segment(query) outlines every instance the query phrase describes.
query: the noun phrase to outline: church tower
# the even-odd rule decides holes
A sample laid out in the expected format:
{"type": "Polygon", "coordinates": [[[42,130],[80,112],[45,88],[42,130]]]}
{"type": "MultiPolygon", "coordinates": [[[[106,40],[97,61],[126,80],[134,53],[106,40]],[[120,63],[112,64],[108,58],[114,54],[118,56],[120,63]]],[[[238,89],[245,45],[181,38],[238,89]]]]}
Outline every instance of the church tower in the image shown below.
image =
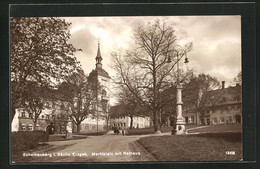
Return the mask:
{"type": "Polygon", "coordinates": [[[103,59],[101,55],[100,48],[100,44],[98,41],[98,46],[97,55],[95,59],[96,59],[96,69],[102,69],[102,61],[103,59]]]}
{"type": "Polygon", "coordinates": [[[104,104],[107,105],[107,109],[108,108],[110,100],[110,89],[109,91],[110,83],[110,79],[111,79],[108,73],[103,69],[102,65],[102,61],[103,59],[101,53],[100,47],[100,43],[98,42],[97,54],[95,59],[96,61],[96,65],[95,69],[90,72],[88,79],[89,83],[96,87],[96,99],[94,104],[95,110],[96,108],[94,115],[92,116],[96,122],[94,123],[97,123],[91,127],[93,127],[92,129],[97,131],[101,131],[104,127],[106,125],[106,121],[105,121],[107,114],[107,110],[104,109],[104,104]]]}
{"type": "Polygon", "coordinates": [[[98,42],[97,54],[95,59],[96,61],[96,68],[93,70],[92,71],[89,75],[90,81],[94,80],[95,79],[103,80],[103,81],[105,80],[106,81],[110,79],[110,77],[108,73],[103,69],[102,65],[102,61],[103,59],[101,55],[100,48],[100,43],[98,42]]]}

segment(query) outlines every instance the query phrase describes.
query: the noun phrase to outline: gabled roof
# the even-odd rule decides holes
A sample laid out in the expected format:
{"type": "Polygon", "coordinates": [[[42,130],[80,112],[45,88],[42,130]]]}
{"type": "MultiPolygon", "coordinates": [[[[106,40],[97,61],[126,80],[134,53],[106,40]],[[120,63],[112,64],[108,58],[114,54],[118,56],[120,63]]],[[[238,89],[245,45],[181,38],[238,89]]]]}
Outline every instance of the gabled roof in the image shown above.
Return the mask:
{"type": "Polygon", "coordinates": [[[205,105],[207,106],[212,106],[232,104],[241,103],[242,101],[242,88],[240,85],[236,85],[231,87],[220,89],[208,91],[203,93],[202,100],[207,100],[211,99],[214,103],[209,103],[205,105]]]}

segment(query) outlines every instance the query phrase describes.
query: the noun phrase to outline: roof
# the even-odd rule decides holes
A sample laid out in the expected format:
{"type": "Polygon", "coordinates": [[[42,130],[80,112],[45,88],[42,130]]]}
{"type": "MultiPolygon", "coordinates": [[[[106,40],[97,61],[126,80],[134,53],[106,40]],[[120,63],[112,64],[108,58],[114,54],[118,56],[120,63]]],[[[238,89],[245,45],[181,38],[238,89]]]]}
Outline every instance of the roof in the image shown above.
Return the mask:
{"type": "Polygon", "coordinates": [[[209,107],[212,106],[223,105],[234,104],[241,103],[242,101],[242,87],[239,85],[235,85],[237,86],[233,86],[226,88],[209,91],[203,93],[202,100],[210,100],[208,101],[210,102],[205,105],[209,107]]]}
{"type": "Polygon", "coordinates": [[[98,76],[96,75],[102,76],[107,78],[111,78],[109,75],[104,69],[100,68],[96,68],[94,71],[93,69],[89,75],[90,79],[93,79],[91,78],[98,76]]]}

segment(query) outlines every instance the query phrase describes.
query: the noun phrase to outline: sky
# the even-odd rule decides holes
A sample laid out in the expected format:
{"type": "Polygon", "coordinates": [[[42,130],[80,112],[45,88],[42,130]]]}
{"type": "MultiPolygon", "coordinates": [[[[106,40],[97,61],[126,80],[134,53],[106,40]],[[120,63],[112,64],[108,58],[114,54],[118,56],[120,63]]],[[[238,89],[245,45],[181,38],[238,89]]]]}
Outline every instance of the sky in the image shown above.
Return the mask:
{"type": "Polygon", "coordinates": [[[190,42],[194,43],[192,51],[188,53],[189,62],[187,66],[193,69],[198,73],[205,73],[217,78],[220,81],[226,81],[226,85],[233,83],[233,79],[241,70],[241,20],[240,16],[233,16],[174,16],[152,17],[79,17],[70,17],[62,18],[73,24],[70,27],[71,39],[68,41],[77,48],[82,49],[82,52],[77,52],[75,57],[80,61],[85,73],[88,74],[95,68],[95,59],[97,52],[98,41],[100,41],[100,48],[103,59],[103,67],[113,78],[114,72],[111,67],[111,53],[119,48],[129,50],[134,42],[133,37],[133,32],[138,25],[143,24],[152,23],[157,19],[165,20],[168,23],[172,25],[176,32],[176,34],[179,44],[184,44],[190,42]]]}

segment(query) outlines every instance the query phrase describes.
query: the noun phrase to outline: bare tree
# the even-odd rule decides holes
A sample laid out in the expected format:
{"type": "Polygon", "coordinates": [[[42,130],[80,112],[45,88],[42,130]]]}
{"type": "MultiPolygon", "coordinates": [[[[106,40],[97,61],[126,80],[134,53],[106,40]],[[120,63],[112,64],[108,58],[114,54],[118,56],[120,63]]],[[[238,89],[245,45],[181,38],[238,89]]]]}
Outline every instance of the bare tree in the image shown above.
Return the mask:
{"type": "Polygon", "coordinates": [[[120,85],[118,88],[116,96],[118,101],[118,105],[119,107],[117,110],[119,109],[121,111],[116,111],[112,113],[117,116],[128,116],[130,119],[130,129],[134,128],[133,127],[133,118],[134,116],[145,115],[149,115],[144,110],[138,103],[135,96],[131,93],[127,87],[123,85],[120,85]]]}
{"type": "MultiPolygon", "coordinates": [[[[189,104],[185,104],[188,105],[192,106],[195,111],[196,115],[196,122],[198,125],[198,115],[199,111],[202,118],[203,119],[205,118],[205,113],[207,110],[207,105],[215,105],[221,96],[221,94],[220,93],[212,92],[210,92],[215,90],[213,89],[218,89],[220,88],[220,84],[217,78],[202,73],[197,76],[193,76],[190,80],[185,86],[184,91],[184,101],[189,104]]],[[[205,123],[204,119],[201,124],[205,124],[205,123]]],[[[185,107],[188,108],[190,107],[185,107]]]]}
{"type": "Polygon", "coordinates": [[[191,50],[192,44],[187,44],[181,47],[177,44],[174,28],[166,24],[166,22],[161,22],[160,20],[156,20],[153,24],[149,23],[145,26],[141,25],[135,30],[134,37],[136,43],[136,47],[133,51],[129,51],[121,57],[114,53],[114,68],[117,72],[117,84],[125,85],[128,89],[136,98],[139,104],[147,107],[149,112],[152,112],[153,119],[154,125],[154,132],[157,132],[159,128],[158,123],[158,112],[161,106],[159,100],[159,96],[160,92],[169,87],[169,81],[172,80],[169,76],[174,69],[174,67],[178,61],[187,54],[191,50]],[[174,61],[171,63],[167,63],[170,54],[174,61]]]}
{"type": "MultiPolygon", "coordinates": [[[[161,126],[166,124],[168,118],[170,117],[172,118],[176,116],[176,83],[172,83],[169,88],[168,88],[161,92],[159,96],[161,108],[159,112],[160,112],[160,118],[161,116],[160,122],[160,126],[161,126]]],[[[179,82],[183,84],[182,96],[183,102],[186,104],[183,104],[183,109],[186,110],[190,109],[194,104],[194,93],[196,92],[190,83],[191,79],[193,79],[194,75],[193,76],[194,70],[190,69],[189,68],[186,72],[182,69],[179,70],[179,75],[178,74],[177,72],[173,72],[171,75],[172,80],[173,79],[177,79],[178,77],[179,76],[179,82]]]]}
{"type": "Polygon", "coordinates": [[[60,98],[65,104],[67,108],[67,112],[68,112],[70,116],[77,126],[77,133],[81,132],[80,131],[80,125],[82,121],[86,118],[88,114],[93,113],[93,102],[95,99],[95,94],[88,83],[87,78],[82,70],[81,72],[72,74],[68,79],[59,86],[60,98]]]}
{"type": "Polygon", "coordinates": [[[234,82],[237,84],[242,85],[242,72],[240,71],[234,79],[234,82]]]}

